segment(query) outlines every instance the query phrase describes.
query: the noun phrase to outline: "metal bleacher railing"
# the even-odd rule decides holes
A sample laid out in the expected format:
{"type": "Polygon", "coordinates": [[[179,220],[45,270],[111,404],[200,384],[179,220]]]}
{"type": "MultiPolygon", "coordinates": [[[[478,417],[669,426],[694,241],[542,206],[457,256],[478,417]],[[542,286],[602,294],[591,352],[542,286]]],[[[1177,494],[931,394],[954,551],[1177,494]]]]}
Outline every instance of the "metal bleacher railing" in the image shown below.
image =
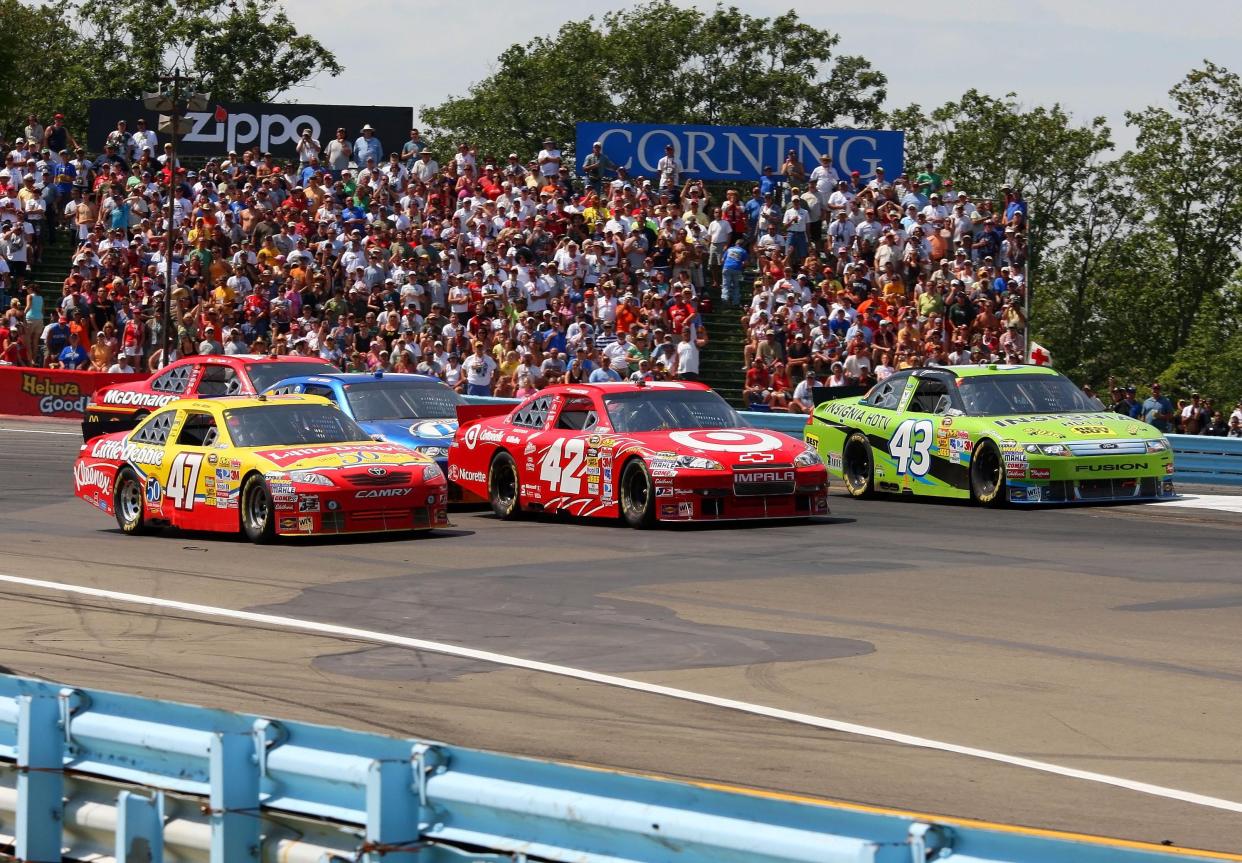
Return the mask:
{"type": "MultiPolygon", "coordinates": [[[[76,861],[245,863],[263,861],[290,863],[467,863],[471,861],[578,861],[584,863],[683,861],[690,863],[924,863],[935,860],[1083,863],[1152,863],[1172,857],[1166,849],[1150,846],[684,783],[444,745],[195,707],[0,675],[0,857],[12,852],[20,862],[76,861]]],[[[1216,855],[1175,850],[1180,861],[1215,859],[1216,855]]]]}

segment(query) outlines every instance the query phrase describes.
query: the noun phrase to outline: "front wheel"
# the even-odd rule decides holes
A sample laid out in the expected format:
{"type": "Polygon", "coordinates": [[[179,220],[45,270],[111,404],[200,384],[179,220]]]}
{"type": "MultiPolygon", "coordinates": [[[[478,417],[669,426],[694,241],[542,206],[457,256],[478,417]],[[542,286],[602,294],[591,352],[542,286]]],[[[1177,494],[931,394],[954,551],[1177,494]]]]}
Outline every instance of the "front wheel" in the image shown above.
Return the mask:
{"type": "Polygon", "coordinates": [[[976,448],[971,458],[970,473],[970,488],[972,499],[978,503],[987,506],[1002,506],[1006,500],[1006,482],[1005,465],[997,446],[993,441],[985,439],[976,448]]]}
{"type": "Polygon", "coordinates": [[[874,491],[874,461],[871,446],[866,434],[855,430],[847,436],[842,452],[842,473],[845,489],[853,498],[864,498],[872,495],[874,491]]]}
{"type": "Polygon", "coordinates": [[[488,476],[488,496],[493,513],[499,518],[507,520],[515,519],[520,513],[520,498],[518,474],[515,462],[507,452],[502,451],[493,458],[488,476]]]}
{"type": "Polygon", "coordinates": [[[626,524],[633,528],[640,529],[651,527],[655,521],[655,495],[652,481],[645,463],[640,459],[634,459],[627,463],[621,475],[620,490],[620,503],[621,515],[626,524]]]}
{"type": "Polygon", "coordinates": [[[117,479],[114,503],[115,515],[118,525],[123,533],[131,535],[143,534],[149,531],[145,518],[144,504],[145,494],[142,482],[132,470],[124,469],[117,479]]]}
{"type": "Polygon", "coordinates": [[[270,542],[275,537],[275,524],[272,500],[264,479],[256,474],[252,474],[243,485],[241,493],[240,519],[243,532],[250,541],[259,544],[270,542]]]}

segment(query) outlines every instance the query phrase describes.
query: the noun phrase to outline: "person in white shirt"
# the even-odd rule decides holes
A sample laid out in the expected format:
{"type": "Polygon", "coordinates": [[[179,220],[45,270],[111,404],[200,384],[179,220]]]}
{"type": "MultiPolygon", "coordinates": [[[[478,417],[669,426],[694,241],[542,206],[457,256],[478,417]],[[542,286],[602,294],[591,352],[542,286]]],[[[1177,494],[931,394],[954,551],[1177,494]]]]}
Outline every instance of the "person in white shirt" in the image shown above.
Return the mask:
{"type": "Polygon", "coordinates": [[[494,359],[486,354],[485,347],[482,341],[475,341],[474,352],[463,364],[465,370],[467,383],[467,394],[477,396],[491,396],[492,381],[499,366],[494,359]]]}
{"type": "Polygon", "coordinates": [[[685,170],[675,154],[675,150],[672,144],[665,145],[665,155],[657,162],[657,169],[660,178],[659,185],[660,190],[675,191],[679,185],[681,174],[685,170]]]}
{"type": "Polygon", "coordinates": [[[829,196],[833,193],[841,179],[840,175],[833,165],[831,156],[825,154],[820,157],[820,163],[812,172],[810,176],[810,182],[813,186],[815,192],[819,198],[822,206],[827,206],[829,196]]]}
{"type": "Polygon", "coordinates": [[[132,161],[139,161],[144,153],[153,159],[156,155],[158,150],[158,140],[155,132],[147,128],[145,119],[139,118],[137,122],[137,129],[130,138],[129,147],[132,161]]]}
{"type": "Polygon", "coordinates": [[[687,326],[682,329],[682,339],[676,347],[672,372],[679,380],[697,380],[699,373],[699,347],[694,341],[692,328],[687,326]]]}
{"type": "Polygon", "coordinates": [[[302,129],[300,137],[295,149],[301,168],[309,164],[312,158],[318,158],[322,150],[322,146],[319,140],[313,137],[311,128],[302,129]]]}
{"type": "Polygon", "coordinates": [[[805,378],[795,388],[790,401],[787,406],[790,413],[808,414],[814,407],[814,399],[813,388],[820,385],[814,370],[808,370],[805,378]]]}
{"type": "Polygon", "coordinates": [[[555,178],[558,174],[562,163],[562,152],[557,148],[553,139],[548,138],[543,141],[543,149],[539,152],[537,159],[541,176],[547,179],[555,178]]]}
{"type": "Polygon", "coordinates": [[[130,363],[130,357],[123,352],[117,355],[116,361],[106,370],[111,374],[131,374],[135,372],[134,366],[130,363]]]}

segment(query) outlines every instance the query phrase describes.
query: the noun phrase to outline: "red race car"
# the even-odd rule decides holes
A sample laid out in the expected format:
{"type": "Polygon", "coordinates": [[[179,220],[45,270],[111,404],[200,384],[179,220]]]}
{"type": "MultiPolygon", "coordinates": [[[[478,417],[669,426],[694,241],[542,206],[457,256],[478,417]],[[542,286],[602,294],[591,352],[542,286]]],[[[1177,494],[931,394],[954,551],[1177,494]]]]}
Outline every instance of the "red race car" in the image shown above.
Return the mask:
{"type": "Polygon", "coordinates": [[[286,377],[337,372],[338,368],[318,357],[253,355],[213,355],[185,357],[174,361],[150,378],[103,387],[94,393],[86,407],[82,428],[84,442],[104,433],[130,430],[157,408],[175,399],[257,394],[286,377]]]}
{"type": "Polygon", "coordinates": [[[560,385],[547,388],[518,405],[475,405],[458,407],[460,424],[449,452],[448,479],[487,499],[498,516],[511,519],[523,511],[564,511],[576,516],[619,517],[633,527],[647,527],[658,521],[704,521],[808,517],[828,514],[826,469],[817,453],[802,441],[780,433],[747,427],[726,401],[703,384],[684,382],[560,385]]]}

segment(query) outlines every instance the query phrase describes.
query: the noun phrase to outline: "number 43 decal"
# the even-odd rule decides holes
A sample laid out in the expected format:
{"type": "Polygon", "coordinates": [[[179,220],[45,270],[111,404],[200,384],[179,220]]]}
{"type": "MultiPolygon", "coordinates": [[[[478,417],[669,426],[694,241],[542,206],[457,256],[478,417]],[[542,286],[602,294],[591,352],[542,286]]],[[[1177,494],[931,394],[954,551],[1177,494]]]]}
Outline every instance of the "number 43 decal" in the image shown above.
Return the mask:
{"type": "Polygon", "coordinates": [[[916,476],[924,476],[931,467],[930,449],[933,441],[934,429],[933,423],[928,420],[906,420],[899,425],[889,442],[889,452],[897,461],[896,471],[899,475],[909,473],[916,476]]]}

